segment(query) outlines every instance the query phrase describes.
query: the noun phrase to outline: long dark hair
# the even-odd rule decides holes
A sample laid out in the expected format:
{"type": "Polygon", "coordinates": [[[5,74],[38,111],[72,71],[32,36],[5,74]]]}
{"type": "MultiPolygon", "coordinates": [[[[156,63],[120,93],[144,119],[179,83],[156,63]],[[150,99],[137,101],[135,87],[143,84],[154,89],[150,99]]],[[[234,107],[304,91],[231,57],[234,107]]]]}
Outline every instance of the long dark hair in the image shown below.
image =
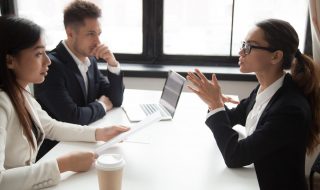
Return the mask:
{"type": "Polygon", "coordinates": [[[27,48],[29,48],[36,44],[36,42],[40,39],[42,31],[41,27],[29,20],[21,18],[15,17],[7,17],[1,16],[0,19],[0,83],[0,87],[3,91],[7,93],[17,113],[20,122],[24,132],[27,138],[29,143],[35,148],[32,138],[32,123],[29,115],[27,110],[25,106],[25,100],[23,94],[22,94],[25,89],[17,83],[15,74],[12,70],[7,67],[8,55],[13,57],[18,56],[21,51],[27,48]]]}
{"type": "Polygon", "coordinates": [[[320,76],[319,65],[314,62],[311,58],[304,54],[302,54],[298,48],[299,43],[299,39],[297,34],[293,27],[289,23],[282,20],[273,19],[269,19],[260,22],[255,25],[260,28],[264,31],[265,40],[269,43],[269,45],[271,48],[283,51],[283,56],[282,69],[291,69],[291,74],[293,79],[308,99],[312,112],[312,118],[313,120],[311,128],[310,126],[309,136],[307,144],[307,150],[308,154],[312,153],[315,148],[319,143],[320,123],[320,76]]]}

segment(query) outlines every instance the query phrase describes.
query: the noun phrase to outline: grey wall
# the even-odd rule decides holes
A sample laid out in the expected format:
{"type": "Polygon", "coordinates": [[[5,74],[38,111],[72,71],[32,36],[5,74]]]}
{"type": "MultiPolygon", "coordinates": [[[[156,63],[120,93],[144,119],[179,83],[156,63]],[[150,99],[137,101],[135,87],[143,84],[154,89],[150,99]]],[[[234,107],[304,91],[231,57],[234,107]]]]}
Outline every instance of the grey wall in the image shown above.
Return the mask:
{"type": "MultiPolygon", "coordinates": [[[[258,83],[256,82],[249,82],[229,81],[219,81],[219,83],[222,89],[222,93],[225,94],[229,94],[238,95],[240,100],[248,96],[251,91],[255,88],[258,83]]],[[[126,88],[131,89],[136,89],[157,90],[162,90],[165,80],[166,79],[160,78],[142,78],[130,77],[126,77],[125,76],[124,81],[126,88]]],[[[189,89],[185,87],[183,91],[189,91],[189,89]]]]}

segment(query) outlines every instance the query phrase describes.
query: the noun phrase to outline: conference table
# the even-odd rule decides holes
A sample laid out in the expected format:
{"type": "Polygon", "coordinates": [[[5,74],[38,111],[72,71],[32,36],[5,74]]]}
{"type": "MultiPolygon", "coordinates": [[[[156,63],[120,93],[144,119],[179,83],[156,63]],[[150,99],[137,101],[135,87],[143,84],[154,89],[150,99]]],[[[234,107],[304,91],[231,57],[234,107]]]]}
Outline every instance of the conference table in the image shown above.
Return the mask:
{"type": "MultiPolygon", "coordinates": [[[[231,169],[226,166],[211,131],[204,123],[206,118],[207,106],[195,94],[188,92],[182,92],[174,118],[169,121],[160,121],[149,126],[131,136],[121,143],[119,143],[106,150],[105,153],[114,153],[121,154],[127,162],[124,168],[122,187],[123,190],[222,190],[255,190],[259,189],[254,167],[252,165],[240,168],[231,169]]],[[[61,180],[59,184],[46,189],[63,190],[68,190],[72,189],[81,190],[99,190],[98,181],[95,167],[93,165],[89,171],[80,173],[66,172],[61,174],[61,180]]],[[[41,162],[47,160],[53,159],[72,151],[93,151],[105,142],[90,143],[84,142],[61,142],[56,146],[39,161],[41,162]]],[[[161,91],[157,91],[126,89],[125,91],[123,104],[129,104],[143,102],[158,102],[161,95],[161,91]]],[[[120,108],[114,108],[103,118],[91,124],[87,127],[98,127],[109,126],[119,124],[127,126],[132,126],[136,123],[130,123],[127,118],[125,112],[120,108]]]]}

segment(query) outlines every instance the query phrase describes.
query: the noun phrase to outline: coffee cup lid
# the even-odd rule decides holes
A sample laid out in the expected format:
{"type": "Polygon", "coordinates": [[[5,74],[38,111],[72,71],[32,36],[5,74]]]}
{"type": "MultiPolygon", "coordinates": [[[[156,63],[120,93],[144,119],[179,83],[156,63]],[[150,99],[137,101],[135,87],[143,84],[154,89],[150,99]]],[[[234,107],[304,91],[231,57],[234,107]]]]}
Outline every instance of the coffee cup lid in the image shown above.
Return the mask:
{"type": "Polygon", "coordinates": [[[119,154],[104,154],[100,156],[99,156],[96,161],[95,165],[97,169],[110,171],[117,170],[121,168],[125,165],[125,161],[121,155],[119,154]]]}

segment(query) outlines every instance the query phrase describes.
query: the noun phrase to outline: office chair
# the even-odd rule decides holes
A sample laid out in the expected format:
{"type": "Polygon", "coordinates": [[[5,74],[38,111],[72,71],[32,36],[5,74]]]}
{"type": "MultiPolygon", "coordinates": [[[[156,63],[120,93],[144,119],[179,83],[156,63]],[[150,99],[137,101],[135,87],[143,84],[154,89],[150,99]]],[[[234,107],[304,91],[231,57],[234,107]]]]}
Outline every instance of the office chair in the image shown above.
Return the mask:
{"type": "Polygon", "coordinates": [[[314,187],[313,180],[313,176],[315,172],[319,173],[320,175],[320,153],[319,153],[311,169],[309,179],[310,190],[313,190],[313,185],[314,187]]]}

